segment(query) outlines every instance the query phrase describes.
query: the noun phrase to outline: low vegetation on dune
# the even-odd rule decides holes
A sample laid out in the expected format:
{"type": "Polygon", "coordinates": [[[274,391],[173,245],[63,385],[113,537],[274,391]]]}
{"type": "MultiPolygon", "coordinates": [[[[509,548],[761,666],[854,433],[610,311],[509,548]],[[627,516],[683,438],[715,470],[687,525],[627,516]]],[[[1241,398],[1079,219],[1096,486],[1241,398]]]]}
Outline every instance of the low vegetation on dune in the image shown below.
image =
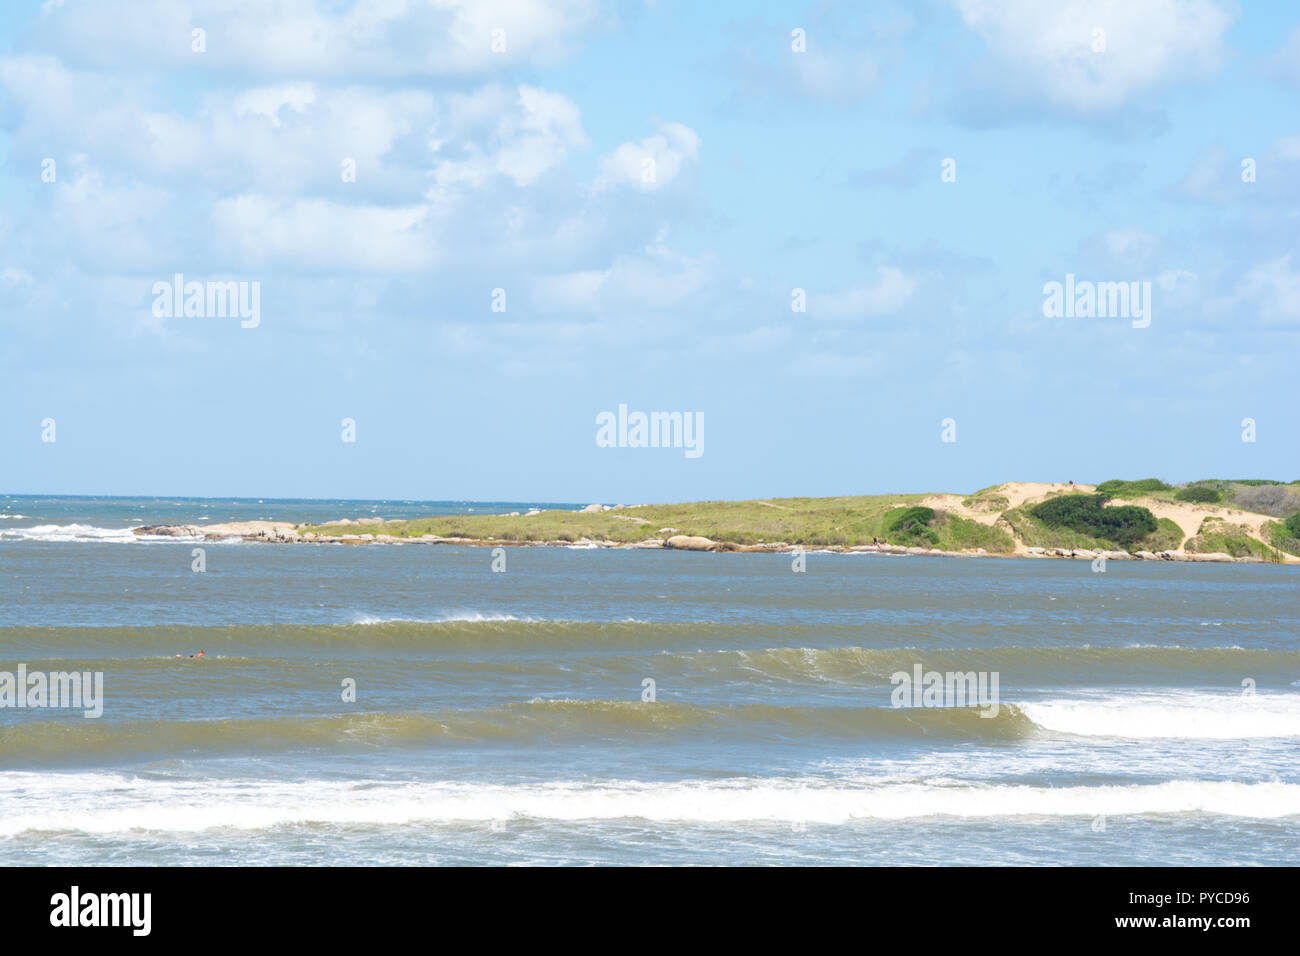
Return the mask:
{"type": "Polygon", "coordinates": [[[1141,541],[1137,550],[1144,550],[1156,553],[1163,551],[1174,551],[1181,548],[1185,535],[1181,527],[1175,522],[1168,518],[1158,518],[1156,531],[1141,541]]]}
{"type": "Polygon", "coordinates": [[[999,513],[1009,508],[1010,502],[1006,495],[999,493],[1000,485],[984,489],[963,500],[962,505],[971,511],[989,513],[999,513]]]}
{"type": "Polygon", "coordinates": [[[1285,522],[1267,522],[1263,528],[1264,532],[1270,543],[1274,548],[1292,555],[1300,556],[1300,512],[1288,517],[1285,522]]]}
{"type": "Polygon", "coordinates": [[[1128,481],[1115,479],[1102,482],[1096,486],[1096,492],[1111,498],[1131,499],[1173,493],[1174,487],[1156,478],[1149,478],[1135,481],[1128,481]]]}
{"type": "Polygon", "coordinates": [[[1280,561],[1281,557],[1277,550],[1250,536],[1249,531],[1245,526],[1230,522],[1218,517],[1210,516],[1205,518],[1197,534],[1186,542],[1185,549],[1190,552],[1201,553],[1222,553],[1237,557],[1254,557],[1269,561],[1280,561]]]}
{"type": "Polygon", "coordinates": [[[1258,484],[1248,484],[1241,481],[1229,486],[1226,502],[1239,509],[1280,518],[1285,518],[1300,511],[1300,487],[1278,483],[1258,484]]]}
{"type": "Polygon", "coordinates": [[[1186,502],[1208,504],[1217,504],[1223,501],[1223,491],[1206,485],[1192,485],[1178,490],[1174,496],[1176,500],[1186,502]]]}
{"type": "Polygon", "coordinates": [[[981,548],[990,553],[1007,554],[1015,550],[1015,539],[1004,528],[975,521],[941,511],[935,518],[934,527],[939,536],[939,547],[944,550],[977,550],[981,548]]]}
{"type": "Polygon", "coordinates": [[[1249,512],[1283,518],[1300,511],[1300,481],[1286,482],[1263,479],[1204,479],[1184,484],[1173,495],[1174,500],[1205,504],[1218,504],[1249,512]]]}

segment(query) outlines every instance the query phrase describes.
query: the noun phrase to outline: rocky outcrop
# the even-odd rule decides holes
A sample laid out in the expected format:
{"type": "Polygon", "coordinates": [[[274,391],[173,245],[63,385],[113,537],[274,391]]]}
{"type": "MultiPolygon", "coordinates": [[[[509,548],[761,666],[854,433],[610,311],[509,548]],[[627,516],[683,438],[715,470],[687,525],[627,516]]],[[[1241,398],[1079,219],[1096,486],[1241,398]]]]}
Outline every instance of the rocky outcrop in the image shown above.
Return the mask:
{"type": "Polygon", "coordinates": [[[1247,562],[1260,559],[1254,558],[1239,558],[1220,552],[1202,554],[1172,550],[1165,550],[1158,552],[1139,550],[1131,553],[1123,550],[1048,548],[1036,546],[1024,547],[1019,553],[1021,556],[1038,557],[1057,557],[1088,560],[1094,560],[1102,556],[1109,561],[1239,562],[1247,562]]]}
{"type": "Polygon", "coordinates": [[[719,551],[719,544],[707,537],[683,535],[674,535],[665,540],[664,547],[669,549],[697,551],[719,551]]]}
{"type": "Polygon", "coordinates": [[[171,526],[161,525],[140,527],[132,529],[133,533],[137,535],[180,537],[204,537],[205,531],[201,526],[183,525],[171,526]]]}
{"type": "Polygon", "coordinates": [[[295,524],[285,522],[260,521],[249,521],[197,526],[189,525],[167,526],[150,526],[133,529],[133,533],[140,535],[154,535],[184,537],[201,537],[207,540],[218,540],[235,537],[250,540],[267,540],[290,541],[299,539],[295,524]]]}

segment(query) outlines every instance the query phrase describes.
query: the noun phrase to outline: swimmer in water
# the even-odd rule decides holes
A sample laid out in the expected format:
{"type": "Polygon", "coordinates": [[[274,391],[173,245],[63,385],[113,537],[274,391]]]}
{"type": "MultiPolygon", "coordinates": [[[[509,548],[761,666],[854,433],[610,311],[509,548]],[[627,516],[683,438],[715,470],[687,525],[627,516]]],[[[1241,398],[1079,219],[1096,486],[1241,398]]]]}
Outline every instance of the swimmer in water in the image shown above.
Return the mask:
{"type": "MultiPolygon", "coordinates": [[[[201,650],[195,654],[188,655],[189,659],[201,658],[205,656],[206,650],[201,650]]],[[[178,654],[174,658],[184,658],[184,655],[178,654]]]]}

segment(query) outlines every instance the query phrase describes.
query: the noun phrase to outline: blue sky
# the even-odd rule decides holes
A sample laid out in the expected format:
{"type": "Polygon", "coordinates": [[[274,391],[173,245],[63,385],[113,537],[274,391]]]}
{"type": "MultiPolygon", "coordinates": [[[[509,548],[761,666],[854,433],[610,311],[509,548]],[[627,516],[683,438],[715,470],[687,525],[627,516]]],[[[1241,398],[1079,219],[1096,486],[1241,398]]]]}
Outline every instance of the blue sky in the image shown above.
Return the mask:
{"type": "Polygon", "coordinates": [[[50,2],[3,7],[0,36],[0,492],[641,501],[974,489],[1005,480],[1244,477],[1300,478],[1300,9],[1285,2],[934,0],[905,3],[598,3],[593,0],[282,0],[50,2]],[[156,317],[152,287],[180,272],[190,281],[259,282],[260,325],[245,329],[232,317],[156,317]],[[1070,273],[1085,281],[1151,283],[1152,320],[1044,317],[1044,285],[1070,273]],[[705,450],[597,447],[596,414],[619,407],[702,414],[705,450]],[[356,442],[341,441],[342,419],[356,420],[356,442]],[[793,289],[806,290],[807,311],[791,311],[793,289]],[[940,441],[945,418],[956,421],[956,442],[940,441]],[[42,441],[42,420],[55,419],[56,442],[42,441]],[[505,312],[492,311],[493,289],[506,290],[505,312]],[[1256,421],[1256,441],[1242,442],[1244,418],[1256,421]]]}

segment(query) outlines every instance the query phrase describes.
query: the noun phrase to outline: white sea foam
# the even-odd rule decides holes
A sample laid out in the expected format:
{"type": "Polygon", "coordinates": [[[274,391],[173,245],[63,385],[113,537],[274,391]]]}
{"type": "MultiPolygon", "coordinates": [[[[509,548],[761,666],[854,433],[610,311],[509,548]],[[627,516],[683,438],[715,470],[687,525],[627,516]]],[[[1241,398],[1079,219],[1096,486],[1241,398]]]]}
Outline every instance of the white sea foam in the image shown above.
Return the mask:
{"type": "Polygon", "coordinates": [[[58,542],[134,543],[155,541],[162,542],[183,542],[202,539],[198,537],[185,537],[158,535],[137,535],[129,528],[108,528],[74,523],[67,525],[46,524],[25,528],[11,528],[0,530],[0,539],[58,542]]]}
{"type": "Polygon", "coordinates": [[[471,623],[506,622],[541,623],[540,619],[521,617],[508,614],[496,614],[465,610],[455,610],[438,617],[424,618],[416,618],[400,616],[388,617],[381,617],[370,615],[359,615],[351,623],[359,625],[375,625],[397,623],[440,623],[467,622],[471,623]]]}
{"type": "Polygon", "coordinates": [[[564,821],[638,820],[706,824],[803,822],[829,824],[923,818],[1051,818],[1193,813],[1268,819],[1300,816],[1300,785],[1279,782],[1247,783],[1196,780],[1143,785],[1056,787],[963,784],[955,781],[882,786],[870,780],[811,783],[793,779],[656,782],[623,781],[600,785],[571,782],[512,785],[461,783],[394,783],[382,781],[241,782],[218,780],[176,782],[148,781],[110,774],[56,774],[0,773],[7,797],[0,837],[35,831],[106,833],[133,831],[192,832],[219,828],[257,830],[292,824],[374,825],[449,824],[513,819],[564,821]]]}
{"type": "Polygon", "coordinates": [[[1043,729],[1074,735],[1131,738],[1231,739],[1300,736],[1300,695],[1285,694],[1265,695],[1224,694],[1218,695],[1185,693],[1100,700],[1064,700],[1018,703],[1018,707],[1030,720],[1043,729]]]}

